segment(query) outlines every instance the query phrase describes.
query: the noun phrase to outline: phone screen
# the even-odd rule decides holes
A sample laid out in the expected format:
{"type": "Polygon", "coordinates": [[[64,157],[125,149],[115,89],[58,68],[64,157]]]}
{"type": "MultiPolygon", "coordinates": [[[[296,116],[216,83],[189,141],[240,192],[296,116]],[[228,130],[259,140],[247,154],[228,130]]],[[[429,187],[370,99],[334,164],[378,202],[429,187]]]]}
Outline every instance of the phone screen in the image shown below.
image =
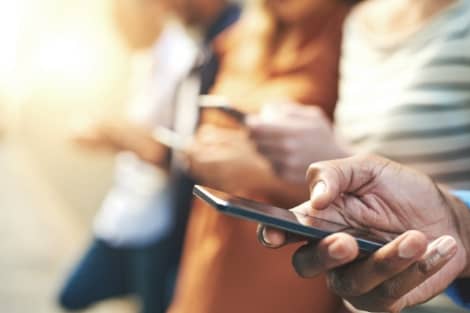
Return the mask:
{"type": "Polygon", "coordinates": [[[396,237],[396,234],[384,233],[380,236],[371,233],[364,230],[359,230],[347,225],[340,224],[330,221],[305,215],[298,212],[295,212],[269,205],[238,197],[219,191],[205,187],[196,186],[194,190],[194,194],[210,204],[221,212],[239,218],[250,220],[277,228],[313,239],[320,239],[337,232],[345,232],[355,237],[361,250],[367,252],[372,252],[380,248],[390,240],[396,237]]]}

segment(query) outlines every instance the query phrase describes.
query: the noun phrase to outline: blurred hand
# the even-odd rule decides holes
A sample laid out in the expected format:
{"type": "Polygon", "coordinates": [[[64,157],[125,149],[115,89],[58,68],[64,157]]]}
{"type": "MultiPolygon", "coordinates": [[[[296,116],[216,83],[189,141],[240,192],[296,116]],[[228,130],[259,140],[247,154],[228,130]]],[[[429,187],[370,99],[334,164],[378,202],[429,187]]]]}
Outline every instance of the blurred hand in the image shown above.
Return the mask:
{"type": "Polygon", "coordinates": [[[74,132],[73,141],[82,146],[93,149],[109,149],[115,151],[129,151],[133,152],[143,160],[151,163],[161,165],[166,159],[168,149],[153,139],[151,130],[126,120],[112,121],[90,121],[82,123],[74,132]]]}
{"type": "MultiPolygon", "coordinates": [[[[330,288],[358,309],[376,312],[399,312],[404,308],[424,302],[441,292],[457,277],[469,274],[468,264],[470,229],[470,212],[462,203],[434,184],[430,178],[406,167],[377,157],[354,157],[347,159],[312,164],[308,172],[308,178],[311,188],[311,201],[295,209],[302,213],[334,221],[374,233],[388,232],[403,234],[365,259],[356,260],[359,252],[355,239],[344,233],[333,234],[317,243],[310,243],[298,250],[293,257],[294,267],[301,276],[310,277],[326,271],[330,288]]],[[[292,236],[275,229],[261,228],[259,234],[263,242],[271,247],[279,247],[292,240],[292,236]]]]}
{"type": "Polygon", "coordinates": [[[251,190],[264,191],[269,188],[270,183],[273,179],[273,175],[269,163],[260,156],[249,139],[248,134],[244,131],[217,127],[210,125],[205,125],[199,129],[187,154],[190,166],[190,173],[201,183],[208,186],[230,192],[234,192],[247,189],[251,190]]]}
{"type": "Polygon", "coordinates": [[[70,137],[73,142],[79,146],[91,149],[101,149],[105,147],[108,148],[111,144],[100,127],[100,123],[90,118],[86,119],[82,119],[75,121],[72,127],[70,137]]]}
{"type": "Polygon", "coordinates": [[[339,145],[334,135],[331,123],[320,108],[312,106],[289,104],[277,106],[276,111],[272,113],[273,118],[266,118],[262,115],[251,117],[248,120],[248,125],[252,138],[256,144],[258,149],[272,164],[277,174],[281,177],[289,181],[297,183],[305,181],[305,173],[308,167],[311,163],[316,161],[346,157],[346,153],[339,145]]]}

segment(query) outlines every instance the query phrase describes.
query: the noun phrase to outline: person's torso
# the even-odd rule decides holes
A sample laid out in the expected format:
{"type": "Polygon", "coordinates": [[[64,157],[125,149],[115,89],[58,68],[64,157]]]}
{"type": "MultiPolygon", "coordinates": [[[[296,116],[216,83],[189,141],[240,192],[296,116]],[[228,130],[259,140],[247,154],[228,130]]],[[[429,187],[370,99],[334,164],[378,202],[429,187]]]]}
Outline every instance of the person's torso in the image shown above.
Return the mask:
{"type": "MultiPolygon", "coordinates": [[[[308,312],[327,313],[336,311],[340,305],[340,300],[328,291],[323,277],[309,280],[301,279],[294,271],[291,265],[291,256],[298,246],[274,251],[261,247],[256,240],[256,224],[222,215],[197,199],[192,209],[185,245],[185,250],[175,300],[170,309],[169,313],[183,313],[187,312],[200,313],[256,313],[260,312],[281,313],[294,312],[299,313],[308,312]]],[[[330,55],[339,55],[339,51],[324,49],[319,56],[317,67],[309,66],[308,71],[301,69],[260,75],[254,71],[235,74],[247,77],[243,80],[233,79],[233,69],[227,70],[226,58],[221,60],[221,71],[212,93],[224,96],[239,110],[251,114],[259,112],[264,104],[273,101],[286,99],[312,104],[334,103],[336,99],[336,81],[329,87],[334,92],[325,92],[310,83],[325,74],[326,69],[337,69],[337,58],[330,55]]],[[[215,124],[220,127],[238,127],[231,120],[222,114],[212,113],[201,118],[203,123],[215,124]]],[[[270,203],[269,196],[242,189],[236,193],[243,196],[270,203]]],[[[339,37],[330,40],[338,40],[338,45],[324,43],[329,47],[335,47],[339,50],[339,37]]],[[[337,73],[330,73],[333,78],[337,73]]]]}
{"type": "MultiPolygon", "coordinates": [[[[169,200],[167,196],[168,181],[166,173],[158,169],[153,165],[141,160],[131,152],[121,152],[116,159],[113,185],[107,195],[95,219],[94,226],[95,235],[99,238],[114,246],[128,246],[132,247],[146,245],[167,234],[172,226],[172,213],[169,209],[169,200]]],[[[178,24],[168,24],[153,48],[152,55],[152,65],[146,73],[144,79],[133,83],[137,85],[130,99],[127,110],[129,119],[134,123],[150,128],[158,126],[171,126],[173,99],[180,81],[190,69],[196,55],[196,47],[192,40],[178,24]]]]}
{"type": "Polygon", "coordinates": [[[347,22],[340,76],[340,98],[337,106],[336,115],[337,131],[356,151],[376,153],[416,168],[430,175],[440,183],[444,183],[456,188],[470,188],[470,56],[470,6],[468,1],[461,1],[457,5],[450,8],[432,20],[427,28],[410,37],[400,46],[388,50],[375,47],[366,41],[352,19],[347,22]]]}

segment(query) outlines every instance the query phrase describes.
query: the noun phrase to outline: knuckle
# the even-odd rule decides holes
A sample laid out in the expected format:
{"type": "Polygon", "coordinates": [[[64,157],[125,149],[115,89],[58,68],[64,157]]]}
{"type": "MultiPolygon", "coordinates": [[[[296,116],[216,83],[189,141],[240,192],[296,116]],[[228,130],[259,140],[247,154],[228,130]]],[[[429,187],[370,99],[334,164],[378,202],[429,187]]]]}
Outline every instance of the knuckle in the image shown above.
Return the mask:
{"type": "Polygon", "coordinates": [[[350,175],[340,166],[336,163],[332,163],[330,169],[329,168],[329,173],[336,181],[341,182],[347,186],[349,187],[351,184],[352,179],[352,175],[350,175]]]}
{"type": "Polygon", "coordinates": [[[313,163],[308,166],[307,171],[306,177],[309,184],[312,184],[318,174],[320,170],[319,166],[318,168],[318,163],[313,163]]]}
{"type": "Polygon", "coordinates": [[[392,281],[383,284],[377,287],[375,291],[377,294],[378,298],[383,300],[383,302],[389,304],[390,306],[397,301],[402,297],[402,291],[401,293],[400,283],[392,280],[392,281]]]}
{"type": "Polygon", "coordinates": [[[385,276],[394,271],[394,269],[393,262],[390,262],[390,260],[387,260],[383,259],[385,260],[380,260],[374,263],[373,267],[373,271],[378,275],[381,276],[385,276]]]}
{"type": "Polygon", "coordinates": [[[333,271],[328,274],[327,279],[327,283],[329,288],[341,296],[346,297],[348,296],[353,297],[357,297],[363,294],[359,287],[356,283],[355,280],[349,279],[339,270],[333,271]]]}
{"type": "Polygon", "coordinates": [[[309,177],[312,176],[317,173],[318,169],[317,165],[316,163],[312,163],[308,166],[307,171],[307,173],[309,177]]]}
{"type": "Polygon", "coordinates": [[[319,270],[323,269],[323,263],[321,259],[318,254],[314,250],[313,244],[309,244],[302,247],[293,255],[292,260],[292,264],[298,275],[303,278],[309,278],[314,276],[318,274],[319,270]]]}

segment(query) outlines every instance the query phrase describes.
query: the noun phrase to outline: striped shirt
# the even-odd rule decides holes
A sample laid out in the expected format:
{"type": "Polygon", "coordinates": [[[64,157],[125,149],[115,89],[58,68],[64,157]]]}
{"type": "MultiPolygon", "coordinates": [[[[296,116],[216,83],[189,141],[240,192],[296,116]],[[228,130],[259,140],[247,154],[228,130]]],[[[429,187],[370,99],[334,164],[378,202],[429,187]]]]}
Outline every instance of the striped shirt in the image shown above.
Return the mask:
{"type": "Polygon", "coordinates": [[[470,0],[460,0],[434,17],[420,30],[398,44],[393,46],[378,45],[370,40],[366,32],[357,21],[357,14],[352,14],[346,23],[343,47],[343,58],[341,66],[340,95],[336,113],[337,132],[350,143],[356,151],[376,153],[416,168],[428,174],[440,183],[445,183],[455,188],[470,189],[470,0]]]}

